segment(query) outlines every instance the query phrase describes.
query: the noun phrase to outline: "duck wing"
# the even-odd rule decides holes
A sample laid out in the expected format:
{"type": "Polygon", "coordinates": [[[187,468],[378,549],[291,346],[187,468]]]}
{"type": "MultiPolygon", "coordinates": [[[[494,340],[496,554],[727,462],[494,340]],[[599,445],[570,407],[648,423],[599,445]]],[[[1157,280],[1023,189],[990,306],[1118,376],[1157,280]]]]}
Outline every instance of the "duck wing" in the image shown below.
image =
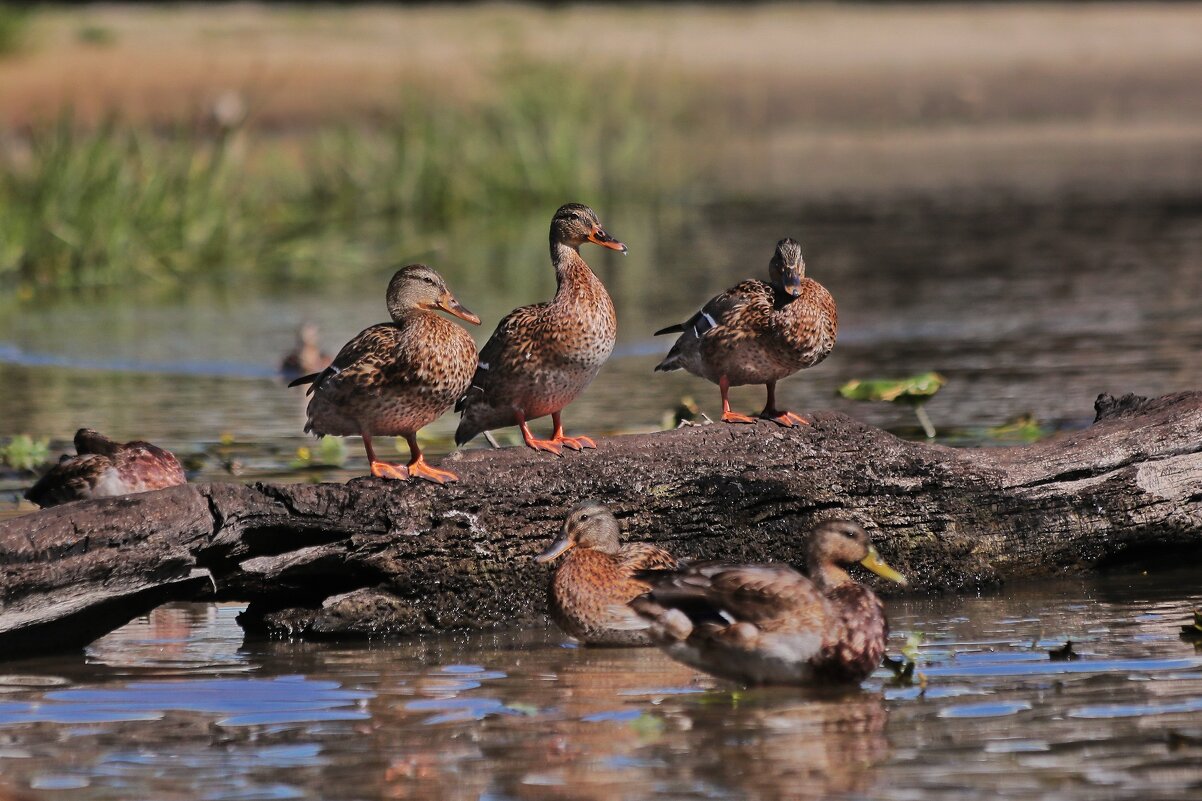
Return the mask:
{"type": "Polygon", "coordinates": [[[686,322],[657,331],[656,335],[680,332],[679,337],[667,355],[654,370],[659,371],[670,371],[687,367],[692,370],[703,339],[719,335],[725,338],[742,336],[744,331],[755,334],[761,326],[755,321],[768,321],[775,304],[775,290],[768,284],[754,279],[744,281],[711,299],[705,306],[686,322]]]}
{"type": "Polygon", "coordinates": [[[731,564],[719,562],[695,563],[678,571],[645,571],[635,575],[651,585],[648,596],[662,607],[681,609],[695,624],[748,622],[764,628],[777,628],[789,622],[803,622],[824,616],[825,601],[813,582],[786,565],[731,564]]]}
{"type": "Polygon", "coordinates": [[[462,412],[474,403],[490,400],[498,384],[521,365],[531,359],[533,346],[541,337],[555,333],[539,330],[544,328],[543,313],[548,304],[541,303],[518,308],[502,319],[486,343],[480,350],[477,368],[469,388],[455,405],[455,411],[462,412]]]}

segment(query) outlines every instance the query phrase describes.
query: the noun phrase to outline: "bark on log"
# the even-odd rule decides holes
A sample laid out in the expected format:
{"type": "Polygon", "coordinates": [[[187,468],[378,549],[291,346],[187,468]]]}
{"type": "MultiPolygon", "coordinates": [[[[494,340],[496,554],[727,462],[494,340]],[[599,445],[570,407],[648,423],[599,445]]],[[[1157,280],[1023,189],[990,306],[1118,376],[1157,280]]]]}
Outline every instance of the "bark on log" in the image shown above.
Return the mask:
{"type": "Polygon", "coordinates": [[[817,519],[840,515],[863,521],[883,555],[910,578],[915,591],[969,591],[1002,581],[1093,569],[1159,555],[1177,561],[1202,556],[1202,392],[1152,399],[1099,397],[1097,422],[1086,430],[1019,447],[961,449],[904,441],[838,413],[816,413],[813,426],[789,431],[766,422],[751,426],[714,425],[603,440],[597,450],[558,458],[520,448],[470,451],[448,458],[462,482],[444,487],[360,479],[344,484],[187,485],[140,495],[70,504],[0,523],[0,643],[6,656],[77,647],[170,598],[250,601],[243,623],[251,631],[304,636],[368,636],[531,622],[544,613],[547,569],[530,558],[549,542],[569,507],[588,496],[610,503],[632,537],[654,541],[687,558],[800,561],[805,533],[817,519]]]}

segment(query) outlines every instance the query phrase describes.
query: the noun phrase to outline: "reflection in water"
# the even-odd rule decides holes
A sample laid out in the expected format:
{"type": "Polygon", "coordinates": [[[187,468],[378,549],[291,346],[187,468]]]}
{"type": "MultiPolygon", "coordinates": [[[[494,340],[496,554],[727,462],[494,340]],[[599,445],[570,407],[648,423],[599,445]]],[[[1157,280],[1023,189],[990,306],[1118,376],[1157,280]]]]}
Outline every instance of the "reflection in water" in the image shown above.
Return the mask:
{"type": "Polygon", "coordinates": [[[473,801],[480,799],[909,799],[1186,798],[1202,784],[1202,656],[1176,634],[1202,599],[1190,575],[1140,576],[1009,589],[1006,597],[903,599],[890,603],[895,653],[908,636],[921,631],[920,665],[928,686],[899,686],[881,670],[857,692],[818,693],[786,688],[739,689],[689,670],[651,649],[566,648],[552,629],[428,638],[364,646],[242,640],[232,606],[169,605],[92,645],[85,659],[61,657],[9,663],[0,679],[0,770],[8,787],[36,798],[374,798],[473,801]],[[1070,636],[1082,659],[1052,663],[1046,653],[1070,636]]]}

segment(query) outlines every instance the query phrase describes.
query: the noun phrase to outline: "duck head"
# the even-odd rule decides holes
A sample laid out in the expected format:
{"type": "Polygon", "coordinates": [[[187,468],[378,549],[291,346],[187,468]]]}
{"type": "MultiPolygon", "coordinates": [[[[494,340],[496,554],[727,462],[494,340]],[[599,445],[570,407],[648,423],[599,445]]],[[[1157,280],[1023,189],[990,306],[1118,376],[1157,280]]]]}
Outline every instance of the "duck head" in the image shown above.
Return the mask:
{"type": "Polygon", "coordinates": [[[846,576],[838,566],[857,563],[880,576],[905,586],[908,582],[901,574],[887,565],[872,545],[866,532],[858,523],[846,520],[831,520],[819,524],[811,534],[807,551],[807,562],[811,578],[826,577],[829,583],[840,575],[846,576]]]}
{"type": "Polygon", "coordinates": [[[805,276],[805,266],[799,243],[789,237],[779,241],[769,266],[769,274],[771,283],[793,296],[800,294],[802,281],[805,276]]]}
{"type": "Polygon", "coordinates": [[[570,203],[559,208],[552,219],[551,228],[551,239],[553,243],[561,243],[578,250],[583,243],[590,242],[624,254],[628,251],[625,245],[608,234],[603,228],[595,212],[584,204],[570,203]]]}
{"type": "Polygon", "coordinates": [[[550,562],[570,549],[576,546],[609,554],[617,554],[620,548],[620,527],[612,512],[604,505],[595,501],[584,501],[573,508],[565,520],[560,535],[553,544],[535,558],[538,563],[550,562]]]}
{"type": "Polygon", "coordinates": [[[439,273],[424,264],[412,264],[402,268],[393,276],[388,287],[387,304],[390,315],[395,321],[403,312],[416,308],[430,310],[441,310],[473,324],[480,325],[480,319],[458,302],[439,273]]]}

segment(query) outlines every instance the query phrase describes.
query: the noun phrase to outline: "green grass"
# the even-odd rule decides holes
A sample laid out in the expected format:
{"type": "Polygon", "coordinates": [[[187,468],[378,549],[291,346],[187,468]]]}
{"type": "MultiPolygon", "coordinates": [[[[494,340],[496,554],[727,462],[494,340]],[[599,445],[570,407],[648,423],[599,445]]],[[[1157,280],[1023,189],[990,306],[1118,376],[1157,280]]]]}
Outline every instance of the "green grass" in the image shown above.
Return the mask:
{"type": "Polygon", "coordinates": [[[177,282],[253,276],[279,281],[301,280],[328,269],[350,269],[376,257],[360,245],[365,227],[383,225],[390,236],[404,233],[410,252],[475,218],[478,227],[495,226],[507,217],[577,199],[603,205],[649,202],[682,189],[682,172],[667,143],[679,120],[640,93],[634,76],[609,75],[580,80],[548,67],[524,64],[505,67],[485,100],[448,103],[432,92],[409,93],[396,113],[372,125],[347,126],[307,136],[299,146],[249,129],[233,130],[198,124],[160,133],[111,121],[92,130],[78,126],[69,115],[29,135],[28,147],[0,152],[0,292],[120,285],[133,282],[177,282]]]}

